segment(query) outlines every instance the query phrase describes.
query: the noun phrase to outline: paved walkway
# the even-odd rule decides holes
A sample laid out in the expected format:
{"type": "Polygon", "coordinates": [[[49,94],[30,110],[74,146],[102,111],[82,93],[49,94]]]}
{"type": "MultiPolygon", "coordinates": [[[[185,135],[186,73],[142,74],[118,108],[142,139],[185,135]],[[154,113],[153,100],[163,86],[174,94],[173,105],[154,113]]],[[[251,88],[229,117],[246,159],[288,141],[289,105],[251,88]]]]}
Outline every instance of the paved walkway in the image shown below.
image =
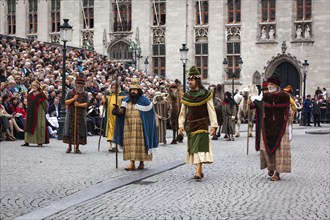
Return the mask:
{"type": "MultiPolygon", "coordinates": [[[[254,140],[250,138],[250,153],[246,156],[246,128],[243,124],[242,137],[238,138],[233,142],[227,142],[222,139],[212,142],[215,160],[213,164],[204,166],[205,177],[201,182],[190,179],[194,172],[194,167],[189,165],[179,166],[184,160],[185,150],[184,144],[174,145],[161,145],[155,154],[152,162],[146,164],[147,171],[125,172],[124,168],[128,163],[122,161],[122,153],[119,154],[119,169],[115,169],[115,161],[114,154],[107,152],[106,143],[102,140],[101,152],[97,152],[98,137],[89,137],[87,146],[82,147],[83,155],[65,154],[65,146],[59,141],[52,139],[50,145],[44,148],[30,147],[19,147],[22,141],[8,142],[0,142],[1,175],[0,196],[1,210],[0,219],[13,219],[21,216],[21,219],[177,219],[329,219],[329,200],[330,196],[329,187],[329,134],[305,134],[318,128],[294,126],[292,148],[293,170],[291,174],[283,174],[281,182],[270,182],[265,170],[259,170],[259,159],[258,154],[254,149],[254,140]],[[178,166],[166,172],[159,172],[155,175],[146,176],[118,188],[111,189],[113,182],[123,182],[141,173],[152,173],[164,166],[176,161],[178,166]],[[74,202],[57,210],[64,200],[79,195],[88,199],[78,203],[78,199],[73,199],[74,202]],[[88,198],[88,192],[102,188],[100,196],[88,198]],[[40,213],[41,208],[47,209],[46,214],[31,217],[33,213],[40,213]]],[[[329,131],[329,125],[325,123],[321,131],[329,131]]]]}

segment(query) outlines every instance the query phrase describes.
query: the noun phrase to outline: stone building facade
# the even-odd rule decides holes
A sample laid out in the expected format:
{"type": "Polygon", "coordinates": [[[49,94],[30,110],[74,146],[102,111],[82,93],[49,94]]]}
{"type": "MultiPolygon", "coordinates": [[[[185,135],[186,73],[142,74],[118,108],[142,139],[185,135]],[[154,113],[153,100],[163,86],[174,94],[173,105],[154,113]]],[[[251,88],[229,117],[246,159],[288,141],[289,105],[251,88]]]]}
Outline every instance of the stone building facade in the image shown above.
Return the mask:
{"type": "Polygon", "coordinates": [[[58,26],[63,23],[63,18],[68,18],[74,30],[72,41],[67,45],[94,50],[109,57],[114,60],[133,65],[154,75],[162,75],[172,79],[183,79],[183,65],[180,59],[180,49],[184,43],[189,49],[188,53],[187,70],[191,65],[195,65],[202,71],[204,84],[225,84],[225,91],[231,91],[234,84],[234,90],[254,84],[260,85],[262,81],[272,74],[275,69],[279,69],[283,86],[292,85],[295,94],[303,94],[304,73],[302,64],[307,60],[309,67],[306,76],[306,94],[313,94],[317,86],[328,89],[330,85],[329,75],[330,45],[329,39],[330,21],[330,1],[326,0],[1,0],[0,7],[0,33],[25,38],[36,39],[40,41],[60,43],[58,26]],[[229,65],[226,73],[224,69],[224,57],[229,65]],[[238,64],[240,57],[243,62],[241,71],[238,64]]]}

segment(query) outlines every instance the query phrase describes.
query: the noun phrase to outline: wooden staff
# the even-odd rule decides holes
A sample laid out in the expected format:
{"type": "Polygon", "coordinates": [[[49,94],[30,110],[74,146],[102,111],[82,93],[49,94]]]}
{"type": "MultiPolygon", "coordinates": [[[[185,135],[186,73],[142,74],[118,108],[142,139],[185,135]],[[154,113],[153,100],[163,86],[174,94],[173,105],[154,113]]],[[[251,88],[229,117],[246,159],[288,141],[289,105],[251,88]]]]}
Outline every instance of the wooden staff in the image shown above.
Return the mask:
{"type": "Polygon", "coordinates": [[[101,138],[103,131],[103,123],[104,117],[103,119],[105,108],[105,103],[103,103],[102,107],[103,105],[101,116],[100,131],[98,143],[98,151],[100,150],[100,146],[101,138]]]}
{"type": "MultiPolygon", "coordinates": [[[[116,156],[116,169],[118,169],[118,130],[117,125],[118,127],[118,122],[117,117],[119,116],[116,116],[115,121],[115,133],[116,141],[115,146],[116,144],[116,152],[115,150],[116,156]]],[[[115,75],[116,82],[115,87],[115,102],[117,108],[118,102],[117,104],[118,100],[118,77],[115,75]]]]}
{"type": "Polygon", "coordinates": [[[76,142],[77,128],[76,130],[77,124],[76,126],[77,120],[77,108],[75,105],[75,109],[74,107],[75,111],[74,116],[74,152],[76,152],[76,142]]]}
{"type": "MultiPolygon", "coordinates": [[[[248,102],[248,120],[247,135],[247,156],[249,152],[249,132],[250,118],[250,105],[248,102]]],[[[249,97],[248,100],[249,102],[249,97]]]]}

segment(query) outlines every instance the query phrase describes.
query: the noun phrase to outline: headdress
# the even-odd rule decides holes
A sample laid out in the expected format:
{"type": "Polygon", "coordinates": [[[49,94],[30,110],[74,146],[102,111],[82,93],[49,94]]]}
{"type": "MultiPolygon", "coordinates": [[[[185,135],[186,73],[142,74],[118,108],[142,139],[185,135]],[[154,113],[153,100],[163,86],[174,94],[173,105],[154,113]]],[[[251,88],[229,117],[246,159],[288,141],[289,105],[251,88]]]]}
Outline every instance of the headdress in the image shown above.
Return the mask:
{"type": "Polygon", "coordinates": [[[270,82],[278,86],[280,86],[281,82],[279,78],[279,70],[277,69],[275,69],[272,75],[272,76],[267,79],[267,83],[271,83],[270,82]]]}
{"type": "Polygon", "coordinates": [[[76,84],[83,85],[87,84],[86,83],[86,79],[84,75],[85,74],[80,73],[76,78],[76,84]]]}
{"type": "Polygon", "coordinates": [[[131,81],[130,89],[141,89],[140,82],[139,78],[132,78],[131,81]]]}
{"type": "Polygon", "coordinates": [[[191,68],[189,70],[189,74],[188,79],[201,79],[202,77],[201,73],[199,71],[196,67],[197,66],[191,66],[191,68]]]}
{"type": "Polygon", "coordinates": [[[265,80],[262,84],[261,90],[263,91],[264,90],[268,90],[267,83],[265,80]]]}
{"type": "Polygon", "coordinates": [[[292,89],[291,85],[287,85],[289,86],[286,86],[283,90],[286,92],[291,94],[292,93],[292,89]]]}

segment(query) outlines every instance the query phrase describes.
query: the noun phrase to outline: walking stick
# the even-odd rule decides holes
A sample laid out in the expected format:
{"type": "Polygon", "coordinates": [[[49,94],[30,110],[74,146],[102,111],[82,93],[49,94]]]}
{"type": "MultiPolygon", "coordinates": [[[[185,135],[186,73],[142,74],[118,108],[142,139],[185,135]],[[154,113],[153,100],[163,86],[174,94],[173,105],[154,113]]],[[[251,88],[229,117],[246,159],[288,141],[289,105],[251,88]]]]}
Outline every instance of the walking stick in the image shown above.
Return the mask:
{"type": "Polygon", "coordinates": [[[75,105],[75,109],[74,107],[75,111],[74,120],[74,152],[76,152],[76,134],[77,136],[76,132],[77,134],[76,128],[77,124],[76,126],[77,122],[77,108],[75,105]]]}
{"type": "Polygon", "coordinates": [[[100,150],[100,146],[101,138],[103,131],[103,123],[104,117],[103,119],[104,113],[105,105],[103,102],[103,104],[102,107],[103,105],[101,116],[100,131],[100,133],[98,143],[98,152],[100,150]]]}
{"type": "Polygon", "coordinates": [[[247,156],[249,152],[249,133],[250,119],[250,105],[248,102],[248,122],[247,137],[247,156]]]}
{"type": "MultiPolygon", "coordinates": [[[[115,142],[116,148],[116,152],[115,150],[116,156],[116,169],[118,169],[118,130],[117,125],[118,127],[118,122],[117,117],[119,116],[116,116],[115,123],[115,128],[116,144],[115,142]]],[[[115,93],[116,96],[115,97],[116,108],[118,104],[117,101],[118,103],[118,78],[115,74],[116,83],[115,88],[116,92],[115,90],[116,95],[115,93]]]]}

